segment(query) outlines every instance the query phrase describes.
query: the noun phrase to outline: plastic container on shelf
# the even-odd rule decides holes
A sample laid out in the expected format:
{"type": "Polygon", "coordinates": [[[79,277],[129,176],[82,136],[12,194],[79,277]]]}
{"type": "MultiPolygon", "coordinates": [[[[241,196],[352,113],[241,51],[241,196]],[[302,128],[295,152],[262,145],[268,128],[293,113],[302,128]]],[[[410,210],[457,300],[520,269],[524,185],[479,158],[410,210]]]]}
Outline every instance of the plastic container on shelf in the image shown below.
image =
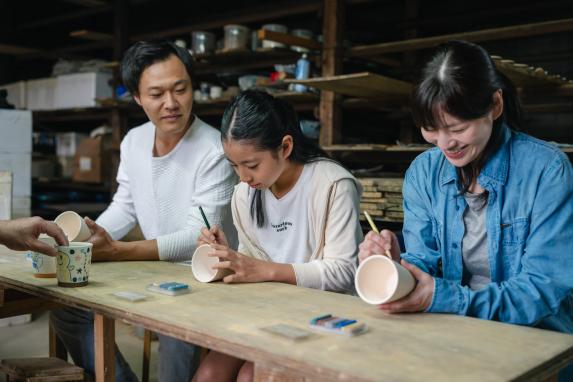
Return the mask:
{"type": "MultiPolygon", "coordinates": [[[[310,74],[310,61],[309,61],[306,53],[304,53],[301,58],[297,61],[295,78],[296,77],[297,80],[301,80],[308,79],[310,74]]],[[[303,93],[308,91],[308,87],[304,85],[300,84],[295,84],[293,91],[303,93]]]]}
{"type": "Polygon", "coordinates": [[[241,25],[232,24],[224,26],[224,50],[243,50],[248,49],[248,45],[250,36],[250,30],[246,27],[241,25]]]}
{"type": "Polygon", "coordinates": [[[194,55],[203,55],[210,54],[214,53],[216,44],[216,37],[213,33],[202,31],[195,31],[191,33],[192,49],[194,55]]]}
{"type": "MultiPolygon", "coordinates": [[[[262,26],[262,29],[285,34],[288,33],[288,27],[284,25],[280,24],[266,24],[262,26]]],[[[263,40],[262,45],[263,48],[281,48],[285,47],[285,45],[281,43],[273,41],[267,40],[263,40]]]]}

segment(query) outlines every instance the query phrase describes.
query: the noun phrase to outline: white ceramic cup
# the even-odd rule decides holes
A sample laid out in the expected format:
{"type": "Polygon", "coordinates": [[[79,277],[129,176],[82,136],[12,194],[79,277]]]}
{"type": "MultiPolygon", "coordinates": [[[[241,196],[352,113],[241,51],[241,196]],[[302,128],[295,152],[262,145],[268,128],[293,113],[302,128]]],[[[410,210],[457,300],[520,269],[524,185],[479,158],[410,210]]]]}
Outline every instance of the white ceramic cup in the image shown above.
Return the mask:
{"type": "MultiPolygon", "coordinates": [[[[30,256],[35,273],[34,272],[34,277],[41,278],[56,278],[56,257],[52,256],[48,256],[38,252],[31,252],[30,256]]],[[[51,246],[55,248],[57,247],[56,241],[51,237],[45,234],[41,234],[38,239],[44,243],[51,246]]]]}
{"type": "Polygon", "coordinates": [[[84,220],[80,215],[73,211],[65,211],[56,217],[54,221],[63,231],[66,235],[69,242],[79,242],[87,240],[91,235],[91,233],[87,225],[84,220]]]}
{"type": "Polygon", "coordinates": [[[58,286],[67,287],[78,287],[88,285],[89,270],[91,259],[93,244],[91,243],[77,242],[70,242],[68,246],[58,246],[57,265],[57,272],[58,286]]]}
{"type": "Polygon", "coordinates": [[[367,303],[376,305],[391,302],[399,299],[407,295],[414,289],[416,282],[412,274],[405,268],[396,262],[383,255],[374,255],[369,257],[360,264],[355,276],[355,286],[359,296],[367,303]]]}
{"type": "Polygon", "coordinates": [[[232,273],[229,269],[211,269],[214,265],[220,262],[220,258],[209,256],[212,251],[211,245],[205,244],[198,247],[195,251],[192,258],[192,271],[194,276],[198,281],[206,283],[223,279],[226,276],[232,273]]]}

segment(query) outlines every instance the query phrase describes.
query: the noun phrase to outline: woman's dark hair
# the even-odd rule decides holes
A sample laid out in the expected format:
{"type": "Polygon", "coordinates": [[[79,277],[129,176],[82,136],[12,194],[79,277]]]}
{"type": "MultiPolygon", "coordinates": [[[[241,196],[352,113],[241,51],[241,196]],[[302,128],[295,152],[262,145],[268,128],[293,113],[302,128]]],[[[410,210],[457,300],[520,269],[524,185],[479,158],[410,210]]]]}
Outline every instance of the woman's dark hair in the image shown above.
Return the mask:
{"type": "MultiPolygon", "coordinates": [[[[223,141],[233,140],[238,141],[243,140],[248,141],[260,150],[270,150],[275,156],[277,151],[281,147],[284,136],[290,135],[293,140],[293,149],[288,160],[304,164],[324,158],[329,158],[328,154],[313,142],[304,136],[301,130],[296,112],[288,102],[272,96],[265,92],[256,90],[248,90],[240,93],[234,98],[226,109],[222,118],[221,135],[223,141]]],[[[261,228],[265,223],[261,190],[256,189],[251,202],[251,218],[256,219],[257,225],[261,228]]]]}
{"type": "Polygon", "coordinates": [[[467,192],[476,179],[488,159],[500,146],[503,140],[503,123],[507,124],[512,130],[520,130],[522,108],[515,86],[505,75],[498,71],[487,51],[478,45],[464,41],[451,41],[438,47],[430,60],[423,69],[421,78],[415,86],[412,95],[412,111],[414,122],[418,128],[431,130],[443,124],[441,113],[443,111],[461,120],[470,120],[483,117],[493,108],[493,94],[501,88],[503,99],[503,114],[494,121],[491,135],[481,156],[471,163],[457,170],[460,180],[462,193],[467,192]]]}
{"type": "Polygon", "coordinates": [[[125,52],[121,66],[121,72],[124,85],[129,90],[131,94],[138,94],[140,78],[144,70],[154,63],[167,60],[172,54],[179,58],[185,67],[188,74],[191,80],[193,79],[193,58],[186,49],[180,47],[169,41],[150,42],[144,41],[138,41],[125,52]]]}

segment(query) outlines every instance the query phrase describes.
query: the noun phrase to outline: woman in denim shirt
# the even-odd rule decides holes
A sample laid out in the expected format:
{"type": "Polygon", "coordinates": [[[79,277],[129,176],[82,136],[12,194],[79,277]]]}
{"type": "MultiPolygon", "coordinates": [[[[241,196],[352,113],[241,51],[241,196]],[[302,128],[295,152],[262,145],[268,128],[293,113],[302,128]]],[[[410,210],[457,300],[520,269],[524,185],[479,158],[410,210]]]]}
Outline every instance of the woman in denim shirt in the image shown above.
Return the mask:
{"type": "Polygon", "coordinates": [[[428,311],[464,315],[509,323],[540,327],[573,334],[573,168],[567,157],[555,146],[518,132],[521,107],[513,84],[497,70],[487,52],[477,45],[461,41],[452,41],[440,47],[424,68],[422,76],[413,93],[413,117],[425,140],[437,146],[417,157],[407,171],[403,188],[404,204],[404,239],[407,252],[400,254],[396,236],[387,230],[378,235],[371,231],[360,246],[360,260],[390,248],[395,261],[401,259],[417,280],[417,287],[404,299],[379,306],[382,310],[391,313],[428,311]]]}

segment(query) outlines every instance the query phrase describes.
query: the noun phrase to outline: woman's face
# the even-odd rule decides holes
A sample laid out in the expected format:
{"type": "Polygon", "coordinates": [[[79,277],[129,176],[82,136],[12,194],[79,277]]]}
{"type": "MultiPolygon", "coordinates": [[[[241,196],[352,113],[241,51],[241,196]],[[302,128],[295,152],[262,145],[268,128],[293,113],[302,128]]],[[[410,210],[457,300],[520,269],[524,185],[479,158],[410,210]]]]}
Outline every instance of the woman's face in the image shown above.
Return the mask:
{"type": "Polygon", "coordinates": [[[472,120],[461,120],[453,116],[442,110],[440,111],[443,123],[443,126],[433,127],[429,130],[421,129],[422,135],[426,141],[437,146],[443,153],[449,162],[456,167],[463,167],[478,159],[484,150],[492,133],[493,121],[501,115],[503,104],[500,90],[494,94],[494,105],[491,111],[484,117],[472,120]]]}
{"type": "Polygon", "coordinates": [[[256,145],[249,141],[228,139],[224,140],[223,147],[228,160],[242,182],[248,183],[250,187],[258,189],[268,189],[277,181],[286,168],[288,162],[288,158],[292,150],[292,138],[286,135],[283,139],[283,144],[277,151],[265,150],[259,149],[256,145]]]}

